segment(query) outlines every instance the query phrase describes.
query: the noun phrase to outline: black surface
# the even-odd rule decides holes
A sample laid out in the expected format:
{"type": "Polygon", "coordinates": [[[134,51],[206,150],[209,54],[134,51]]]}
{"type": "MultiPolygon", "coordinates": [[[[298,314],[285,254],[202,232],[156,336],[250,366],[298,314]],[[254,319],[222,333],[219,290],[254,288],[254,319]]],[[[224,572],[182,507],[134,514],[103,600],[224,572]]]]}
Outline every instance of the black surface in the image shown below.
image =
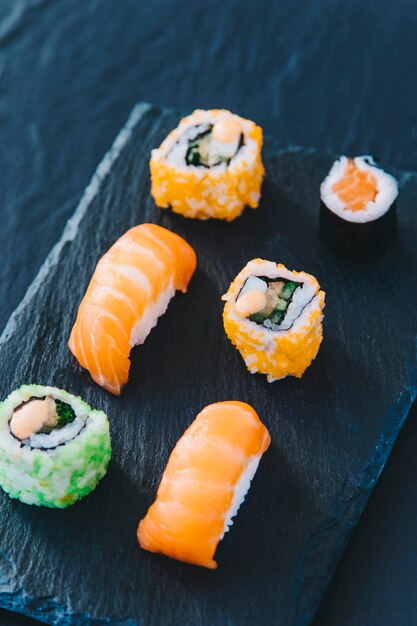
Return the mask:
{"type": "Polygon", "coordinates": [[[417,318],[413,305],[416,288],[409,284],[410,299],[392,316],[392,302],[401,298],[407,278],[417,270],[413,208],[417,193],[417,177],[399,174],[401,227],[396,245],[381,260],[356,265],[336,258],[318,242],[319,186],[333,159],[318,152],[281,148],[268,141],[264,152],[267,175],[260,208],[229,224],[188,220],[155,208],[149,193],[148,153],[177,122],[177,114],[139,106],[129,121],[141,116],[119,158],[115,157],[128,136],[126,128],[100,167],[58,246],[53,250],[30,293],[9,322],[0,341],[0,359],[10,366],[0,385],[2,396],[23,381],[63,386],[109,414],[114,452],[111,469],[95,493],[66,512],[30,508],[1,495],[3,569],[0,602],[51,623],[76,624],[105,618],[116,624],[252,624],[256,623],[307,624],[311,619],[349,534],[359,516],[416,392],[417,378],[414,345],[417,318]],[[223,399],[239,399],[252,403],[271,432],[273,444],[265,458],[237,522],[218,550],[219,571],[214,574],[139,551],[134,530],[153,497],[171,448],[203,405],[223,399]],[[69,354],[66,342],[78,306],[98,258],[128,227],[143,221],[155,221],[181,234],[196,248],[199,266],[187,296],[178,296],[143,347],[134,351],[130,382],[119,399],[97,387],[69,354]],[[300,381],[291,378],[270,386],[262,376],[250,376],[222,330],[220,296],[245,262],[255,256],[278,259],[290,267],[306,269],[316,275],[327,294],[324,343],[315,362],[300,381]]]}
{"type": "Polygon", "coordinates": [[[0,322],[3,326],[60,233],[96,166],[136,102],[143,100],[189,112],[194,108],[225,107],[257,121],[270,135],[289,144],[311,146],[349,154],[374,154],[386,163],[407,169],[417,169],[417,124],[414,113],[417,93],[417,57],[416,53],[417,5],[411,0],[361,0],[337,1],[211,0],[209,4],[192,0],[70,0],[1,0],[0,5],[0,124],[2,145],[8,148],[0,153],[0,205],[3,217],[0,244],[5,263],[0,266],[0,279],[8,298],[0,298],[0,322]],[[15,248],[18,237],[24,245],[15,248]]]}
{"type": "MultiPolygon", "coordinates": [[[[3,326],[60,233],[97,164],[136,100],[146,99],[191,111],[196,106],[226,106],[257,121],[271,134],[283,140],[353,154],[373,153],[387,163],[408,169],[417,169],[417,131],[415,113],[417,102],[417,6],[412,0],[286,1],[213,0],[209,5],[188,0],[154,0],[149,3],[132,0],[1,0],[0,5],[0,135],[3,148],[0,154],[0,326],[3,326]]],[[[415,481],[417,461],[413,448],[417,433],[415,410],[377,487],[325,601],[318,623],[322,626],[417,624],[417,591],[414,558],[417,548],[415,481]]],[[[16,618],[6,613],[0,623],[9,626],[16,618]]]]}
{"type": "Polygon", "coordinates": [[[400,433],[389,459],[368,503],[358,526],[353,533],[345,553],[314,621],[314,626],[330,625],[345,626],[414,626],[417,618],[417,598],[415,592],[415,574],[417,547],[415,528],[415,512],[417,508],[417,494],[414,468],[416,460],[417,438],[416,422],[417,418],[417,407],[415,403],[400,433]]]}
{"type": "Polygon", "coordinates": [[[383,253],[395,242],[397,234],[397,214],[395,201],[389,208],[387,212],[378,219],[364,223],[349,222],[331,211],[325,204],[321,201],[319,237],[325,245],[337,254],[353,261],[361,261],[370,260],[379,256],[383,253]]]}

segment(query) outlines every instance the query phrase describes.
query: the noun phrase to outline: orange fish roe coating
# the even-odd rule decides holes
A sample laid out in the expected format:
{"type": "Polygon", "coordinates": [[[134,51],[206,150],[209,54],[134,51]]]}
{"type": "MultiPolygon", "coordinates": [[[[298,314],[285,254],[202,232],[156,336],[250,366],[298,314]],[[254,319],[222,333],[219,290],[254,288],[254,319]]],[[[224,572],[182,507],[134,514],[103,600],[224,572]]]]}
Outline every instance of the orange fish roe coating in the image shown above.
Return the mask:
{"type": "Polygon", "coordinates": [[[196,110],[193,114],[183,119],[177,128],[170,133],[158,149],[152,151],[150,166],[152,187],[151,192],[156,204],[161,208],[171,207],[173,211],[186,217],[202,219],[216,218],[231,221],[240,215],[246,206],[257,208],[260,198],[262,181],[265,173],[261,158],[262,139],[262,129],[253,122],[234,115],[224,110],[212,110],[206,111],[196,110]],[[169,160],[169,152],[186,129],[201,123],[214,123],[227,117],[240,123],[245,143],[226,167],[225,164],[208,168],[176,163],[169,160]]]}
{"type": "Polygon", "coordinates": [[[290,375],[300,378],[317,355],[323,337],[322,326],[325,292],[320,290],[320,285],[314,277],[304,272],[290,272],[281,264],[275,264],[259,259],[254,259],[242,270],[231,284],[227,293],[223,298],[226,302],[223,314],[224,329],[228,338],[241,354],[250,373],[266,373],[269,383],[290,375]],[[273,331],[238,315],[235,305],[239,292],[249,275],[277,277],[284,273],[291,280],[303,283],[307,281],[314,286],[315,294],[310,304],[306,305],[302,312],[291,328],[287,330],[273,331]],[[273,267],[277,276],[272,276],[269,272],[273,267]]]}
{"type": "Polygon", "coordinates": [[[352,211],[359,211],[364,210],[368,203],[374,201],[378,192],[376,178],[370,172],[359,169],[356,165],[353,159],[349,158],[343,177],[332,186],[332,190],[338,195],[341,201],[345,204],[346,208],[352,211]]]}

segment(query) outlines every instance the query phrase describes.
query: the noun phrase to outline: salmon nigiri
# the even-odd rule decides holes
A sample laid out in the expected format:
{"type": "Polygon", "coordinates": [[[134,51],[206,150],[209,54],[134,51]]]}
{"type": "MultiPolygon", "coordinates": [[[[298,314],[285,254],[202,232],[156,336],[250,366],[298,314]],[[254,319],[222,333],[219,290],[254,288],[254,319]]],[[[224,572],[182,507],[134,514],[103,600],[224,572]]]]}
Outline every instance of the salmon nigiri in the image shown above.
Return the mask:
{"type": "Polygon", "coordinates": [[[196,256],[192,247],[178,235],[154,224],[142,224],[127,231],[108,251],[99,261],[78,311],[77,318],[70,335],[69,348],[81,365],[89,371],[94,381],[114,394],[119,395],[122,387],[127,382],[130,365],[129,355],[132,347],[143,342],[167,307],[176,290],[185,292],[196,266],[196,256]]]}
{"type": "Polygon", "coordinates": [[[209,405],[203,409],[178,442],[172,452],[158,489],[156,501],[152,504],[138,528],[138,539],[141,547],[152,552],[159,552],[176,559],[214,569],[217,565],[213,558],[218,544],[225,534],[245,497],[262,455],[270,445],[269,433],[252,407],[245,403],[236,401],[227,401],[209,405]]]}

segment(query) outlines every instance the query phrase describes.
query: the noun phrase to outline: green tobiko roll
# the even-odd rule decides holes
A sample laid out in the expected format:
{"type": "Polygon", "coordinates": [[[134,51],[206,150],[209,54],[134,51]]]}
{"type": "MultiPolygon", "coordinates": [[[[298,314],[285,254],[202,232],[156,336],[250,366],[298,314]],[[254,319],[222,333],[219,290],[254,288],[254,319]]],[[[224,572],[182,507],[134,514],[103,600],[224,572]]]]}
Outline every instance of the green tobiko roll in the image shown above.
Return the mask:
{"type": "Polygon", "coordinates": [[[111,457],[111,443],[107,416],[102,411],[94,410],[80,398],[54,387],[35,385],[24,385],[10,394],[0,405],[0,485],[10,496],[28,504],[51,507],[65,508],[90,493],[105,474],[111,457]]]}

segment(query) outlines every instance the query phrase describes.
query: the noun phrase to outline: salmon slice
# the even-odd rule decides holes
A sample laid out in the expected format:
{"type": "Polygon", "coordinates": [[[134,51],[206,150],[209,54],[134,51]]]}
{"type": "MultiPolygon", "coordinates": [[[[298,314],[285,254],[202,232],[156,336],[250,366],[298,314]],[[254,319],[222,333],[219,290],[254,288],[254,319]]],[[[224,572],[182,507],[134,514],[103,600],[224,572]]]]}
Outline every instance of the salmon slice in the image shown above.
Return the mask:
{"type": "Polygon", "coordinates": [[[139,525],[137,534],[140,546],[144,549],[153,552],[159,552],[176,559],[213,569],[217,567],[213,557],[219,542],[223,537],[247,492],[261,457],[270,445],[269,433],[252,407],[246,403],[235,401],[227,401],[209,405],[203,409],[178,442],[171,455],[159,486],[156,499],[139,525]]]}
{"type": "Polygon", "coordinates": [[[353,159],[348,159],[348,164],[342,178],[332,186],[332,190],[337,194],[341,201],[345,204],[345,208],[352,211],[359,211],[364,210],[369,201],[375,201],[378,192],[376,179],[369,171],[365,171],[357,167],[353,159]]]}
{"type": "Polygon", "coordinates": [[[117,396],[128,379],[130,364],[129,356],[131,348],[138,343],[143,343],[152,328],[156,325],[158,317],[163,314],[176,290],[185,292],[196,267],[196,256],[192,247],[178,235],[154,224],[142,224],[127,231],[108,251],[99,261],[78,311],[76,321],[72,329],[68,346],[83,368],[88,370],[94,381],[117,396]]]}

